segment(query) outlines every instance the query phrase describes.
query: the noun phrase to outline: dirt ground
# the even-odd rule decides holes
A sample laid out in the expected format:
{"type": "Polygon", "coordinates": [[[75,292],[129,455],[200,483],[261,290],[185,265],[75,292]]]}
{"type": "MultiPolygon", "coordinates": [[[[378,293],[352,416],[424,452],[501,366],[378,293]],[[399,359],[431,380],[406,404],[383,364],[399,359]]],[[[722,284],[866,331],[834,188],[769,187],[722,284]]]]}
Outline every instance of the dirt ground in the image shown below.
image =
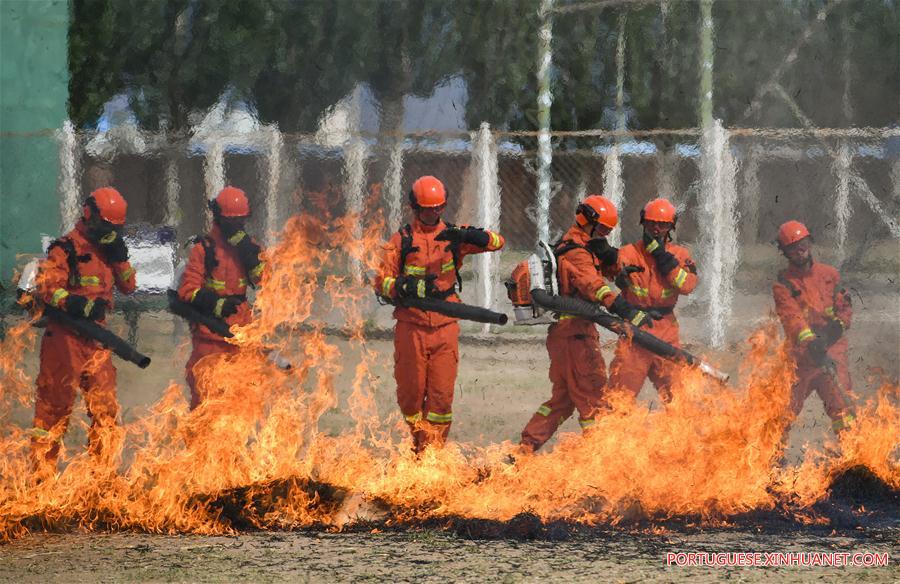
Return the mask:
{"type": "MultiPolygon", "coordinates": [[[[885,541],[797,533],[765,535],[742,531],[706,531],[660,535],[618,532],[557,542],[471,541],[437,529],[381,533],[250,533],[234,537],[162,536],[139,534],[37,534],[0,547],[0,581],[344,581],[352,580],[533,582],[551,578],[566,581],[682,581],[711,582],[726,578],[742,581],[834,581],[895,582],[900,580],[898,535],[885,541]],[[681,568],[665,566],[666,551],[785,551],[889,551],[892,564],[886,568],[681,568]]],[[[480,445],[517,438],[524,424],[549,393],[544,327],[482,334],[477,326],[464,327],[451,438],[480,445]]],[[[900,303],[894,289],[884,281],[863,289],[865,302],[856,306],[856,319],[850,333],[853,377],[859,400],[871,397],[877,384],[872,376],[900,380],[900,303]]],[[[153,357],[153,364],[145,371],[117,360],[123,417],[127,422],[160,397],[170,381],[183,382],[183,366],[190,349],[185,327],[165,313],[149,313],[140,318],[138,347],[153,357]]],[[[769,317],[770,300],[767,294],[742,294],[736,303],[735,328],[729,333],[729,345],[724,351],[708,351],[693,339],[703,339],[704,315],[691,305],[679,311],[687,346],[735,375],[742,351],[740,340],[769,317]]],[[[820,448],[831,435],[829,421],[817,396],[810,397],[791,434],[789,459],[797,460],[806,447],[820,448]]],[[[388,334],[380,334],[368,345],[377,352],[377,406],[383,419],[396,412],[392,367],[392,342],[388,334]]],[[[330,340],[340,348],[346,365],[337,386],[342,403],[320,419],[321,430],[336,434],[353,423],[344,410],[357,357],[346,341],[336,335],[330,340]]],[[[84,425],[73,423],[65,440],[71,447],[85,443],[84,425]]],[[[650,409],[660,407],[652,386],[646,384],[640,397],[650,409]]],[[[14,423],[30,426],[31,410],[20,407],[13,412],[14,423]]],[[[373,317],[374,326],[390,323],[390,310],[384,306],[373,317]]],[[[614,338],[604,331],[604,356],[611,361],[614,338]]],[[[36,374],[36,353],[25,357],[29,373],[36,374]]],[[[562,432],[578,432],[577,423],[569,419],[562,432]]],[[[110,326],[123,332],[125,324],[117,315],[110,326]]]]}

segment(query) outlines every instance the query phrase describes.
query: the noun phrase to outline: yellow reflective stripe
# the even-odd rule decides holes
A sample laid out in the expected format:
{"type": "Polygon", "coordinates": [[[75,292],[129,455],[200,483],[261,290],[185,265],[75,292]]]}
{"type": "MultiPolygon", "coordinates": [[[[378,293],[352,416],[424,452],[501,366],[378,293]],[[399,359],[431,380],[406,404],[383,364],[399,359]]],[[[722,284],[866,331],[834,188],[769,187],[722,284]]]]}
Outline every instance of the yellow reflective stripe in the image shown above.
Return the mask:
{"type": "Polygon", "coordinates": [[[810,328],[802,329],[798,335],[798,342],[802,342],[815,337],[815,335],[810,328]]]}
{"type": "Polygon", "coordinates": [[[265,267],[265,262],[260,262],[257,266],[252,269],[249,274],[251,278],[256,279],[260,277],[265,267]]]}
{"type": "Polygon", "coordinates": [[[855,416],[852,414],[846,414],[841,418],[837,420],[832,421],[832,428],[836,433],[846,428],[850,427],[855,420],[855,416]]]}
{"type": "Polygon", "coordinates": [[[416,284],[417,296],[424,298],[426,294],[426,287],[425,280],[418,279],[416,284]]]}
{"type": "Polygon", "coordinates": [[[237,232],[229,238],[228,237],[228,241],[233,247],[242,241],[247,234],[242,230],[237,232]]]}
{"type": "Polygon", "coordinates": [[[550,407],[546,405],[541,405],[538,409],[536,413],[542,416],[546,417],[550,415],[551,411],[552,411],[550,407]]]}
{"type": "Polygon", "coordinates": [[[195,299],[200,290],[198,287],[191,295],[190,298],[190,302],[194,302],[195,299]]]}
{"type": "Polygon", "coordinates": [[[405,420],[409,423],[412,424],[419,422],[422,418],[422,413],[420,412],[416,412],[415,414],[409,415],[404,415],[405,420]]]}
{"type": "Polygon", "coordinates": [[[248,280],[242,277],[238,280],[239,287],[240,286],[247,286],[248,284],[248,280]]]}
{"type": "Polygon", "coordinates": [[[614,293],[611,290],[608,285],[604,285],[599,289],[595,293],[595,298],[600,302],[606,295],[614,293]]]}
{"type": "Polygon", "coordinates": [[[95,303],[95,299],[89,299],[84,308],[83,313],[85,317],[86,318],[87,318],[91,312],[95,303]]]}
{"type": "Polygon", "coordinates": [[[666,288],[662,290],[661,295],[662,298],[667,298],[672,296],[676,293],[675,292],[672,288],[666,288]]]}
{"type": "Polygon", "coordinates": [[[217,290],[225,290],[225,282],[213,279],[214,278],[210,278],[206,280],[205,286],[212,289],[217,290]]]}
{"type": "Polygon", "coordinates": [[[830,306],[825,309],[825,314],[833,318],[835,314],[833,306],[830,306]]]}
{"type": "Polygon", "coordinates": [[[25,433],[36,439],[44,439],[50,437],[51,435],[49,431],[45,429],[38,427],[32,427],[25,433]]]}
{"type": "Polygon", "coordinates": [[[490,246],[495,248],[499,247],[501,242],[500,237],[499,235],[493,232],[489,231],[490,239],[490,246]]]}
{"type": "Polygon", "coordinates": [[[100,286],[100,280],[99,276],[81,276],[79,279],[79,284],[82,286],[100,286]]]}
{"type": "Polygon", "coordinates": [[[394,284],[397,278],[391,277],[384,277],[382,285],[382,296],[389,297],[391,288],[394,284]]]}
{"type": "Polygon", "coordinates": [[[69,295],[69,293],[66,289],[59,288],[54,291],[50,304],[55,307],[58,307],[60,301],[69,295]]]}
{"type": "Polygon", "coordinates": [[[631,289],[635,296],[642,297],[648,297],[649,293],[648,289],[637,286],[631,286],[631,289]]]}
{"type": "Polygon", "coordinates": [[[584,429],[585,429],[594,425],[595,425],[596,421],[595,419],[579,419],[579,424],[583,430],[584,429]]]}
{"type": "Polygon", "coordinates": [[[128,281],[135,272],[134,268],[130,267],[120,272],[118,276],[121,281],[128,281]]]}
{"type": "Polygon", "coordinates": [[[106,235],[100,238],[99,242],[106,245],[112,243],[117,238],[117,234],[114,230],[106,235]]]}
{"type": "Polygon", "coordinates": [[[659,246],[659,242],[654,239],[650,243],[646,245],[646,251],[651,253],[656,250],[659,246]]]}
{"type": "Polygon", "coordinates": [[[442,273],[450,271],[455,269],[455,263],[453,259],[452,259],[448,262],[444,263],[441,267],[441,271],[442,273]]]}
{"type": "Polygon", "coordinates": [[[683,268],[679,268],[679,270],[674,280],[675,287],[681,288],[684,284],[686,280],[687,276],[687,272],[683,268]]]}
{"type": "Polygon", "coordinates": [[[426,273],[426,268],[422,266],[406,265],[404,268],[404,274],[408,275],[419,276],[424,276],[426,273]]]}
{"type": "Polygon", "coordinates": [[[438,423],[447,423],[451,422],[453,417],[452,412],[444,414],[440,414],[433,412],[429,412],[426,417],[429,422],[438,423]]]}
{"type": "Polygon", "coordinates": [[[639,310],[631,320],[631,323],[636,326],[639,326],[642,321],[646,318],[646,313],[642,311],[639,310]]]}
{"type": "Polygon", "coordinates": [[[577,316],[570,314],[562,313],[558,315],[558,320],[564,320],[578,318],[577,316]]]}
{"type": "Polygon", "coordinates": [[[215,316],[221,318],[222,316],[222,309],[224,305],[225,298],[222,298],[218,299],[215,305],[214,312],[215,316]]]}

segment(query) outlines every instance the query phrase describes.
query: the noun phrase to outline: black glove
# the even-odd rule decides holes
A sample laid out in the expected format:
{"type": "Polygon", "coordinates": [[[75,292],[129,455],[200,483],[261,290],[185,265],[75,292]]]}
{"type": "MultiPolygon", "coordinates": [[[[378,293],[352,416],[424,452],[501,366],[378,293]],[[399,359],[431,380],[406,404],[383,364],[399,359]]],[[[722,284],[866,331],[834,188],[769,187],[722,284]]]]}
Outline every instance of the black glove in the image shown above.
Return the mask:
{"type": "Polygon", "coordinates": [[[828,345],[826,341],[823,337],[817,336],[808,342],[806,349],[807,349],[807,353],[812,362],[819,366],[821,366],[827,363],[828,359],[827,353],[828,345]]]}
{"type": "Polygon", "coordinates": [[[88,319],[94,321],[99,321],[104,320],[108,302],[104,299],[100,298],[92,300],[86,297],[79,295],[70,294],[66,299],[65,309],[67,313],[75,317],[88,319]]]}
{"type": "Polygon", "coordinates": [[[654,239],[645,234],[644,239],[645,245],[648,250],[655,261],[661,273],[666,275],[680,265],[676,257],[670,252],[666,250],[666,243],[665,239],[654,239]]]}
{"type": "Polygon", "coordinates": [[[101,244],[101,249],[106,260],[112,263],[118,263],[126,261],[129,259],[129,253],[127,247],[121,234],[116,233],[116,237],[109,243],[101,244]]]}
{"type": "Polygon", "coordinates": [[[250,236],[245,234],[235,246],[239,260],[248,274],[261,263],[260,257],[261,247],[250,238],[250,236]]]}
{"type": "Polygon", "coordinates": [[[843,326],[837,319],[829,319],[825,326],[816,328],[815,332],[817,336],[822,338],[826,346],[829,347],[839,340],[844,331],[843,326]]]}
{"type": "Polygon", "coordinates": [[[192,303],[198,307],[203,312],[210,315],[214,314],[216,304],[219,299],[219,296],[211,290],[205,288],[201,288],[194,297],[192,303]]]}
{"type": "Polygon", "coordinates": [[[406,275],[398,276],[395,286],[398,298],[416,297],[421,298],[434,296],[437,291],[434,281],[438,276],[434,274],[430,274],[422,278],[406,275]]]}
{"type": "Polygon", "coordinates": [[[244,299],[235,297],[228,296],[226,297],[219,298],[213,310],[213,316],[224,319],[236,313],[241,303],[243,303],[244,299]]]}
{"type": "Polygon", "coordinates": [[[612,266],[618,263],[618,255],[619,249],[610,245],[605,237],[591,238],[586,245],[587,249],[596,256],[601,263],[607,266],[612,266]]]}
{"type": "Polygon", "coordinates": [[[474,245],[478,247],[486,248],[490,242],[490,236],[488,232],[483,229],[472,227],[449,227],[441,231],[434,239],[438,241],[446,241],[457,244],[464,243],[474,245]]]}
{"type": "Polygon", "coordinates": [[[610,311],[625,320],[638,327],[646,325],[652,328],[652,318],[650,314],[632,305],[621,296],[617,296],[610,308],[610,311]]]}
{"type": "Polygon", "coordinates": [[[633,273],[640,273],[644,272],[644,268],[642,266],[628,265],[623,267],[622,271],[615,277],[615,283],[620,290],[625,290],[630,284],[629,276],[633,273]]]}

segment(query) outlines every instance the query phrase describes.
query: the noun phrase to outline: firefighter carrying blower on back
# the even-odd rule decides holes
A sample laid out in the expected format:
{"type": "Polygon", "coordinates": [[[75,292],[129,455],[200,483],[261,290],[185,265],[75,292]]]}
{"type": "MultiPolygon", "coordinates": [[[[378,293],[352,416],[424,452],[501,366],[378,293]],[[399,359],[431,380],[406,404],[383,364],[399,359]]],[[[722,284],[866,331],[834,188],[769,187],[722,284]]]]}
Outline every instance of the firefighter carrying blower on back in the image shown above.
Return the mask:
{"type": "MultiPolygon", "coordinates": [[[[108,187],[95,190],[87,199],[83,208],[83,215],[73,230],[50,244],[46,259],[40,263],[36,283],[37,297],[46,305],[62,311],[71,317],[102,324],[113,303],[113,287],[128,295],[136,290],[136,274],[129,261],[129,253],[122,234],[128,205],[117,189],[108,187]]],[[[107,350],[98,341],[87,338],[56,320],[50,318],[41,342],[32,445],[32,455],[37,472],[54,471],[60,448],[60,440],[67,427],[78,389],[82,390],[91,424],[88,434],[91,455],[101,454],[103,431],[115,426],[119,408],[116,393],[116,369],[107,350]]]]}
{"type": "MultiPolygon", "coordinates": [[[[625,299],[631,304],[658,317],[654,322],[653,335],[676,347],[680,347],[678,322],[674,313],[674,308],[680,296],[692,293],[698,283],[697,270],[688,248],[672,243],[671,232],[675,229],[677,218],[676,208],[667,199],[659,198],[648,202],[641,212],[640,223],[644,227],[641,241],[623,246],[619,252],[619,273],[615,281],[625,299]]],[[[636,398],[648,376],[664,402],[672,400],[672,388],[678,365],[667,359],[650,351],[627,338],[619,337],[610,370],[610,390],[623,390],[636,398]]]]}
{"type": "Polygon", "coordinates": [[[415,181],[409,194],[409,201],[414,217],[412,224],[403,227],[391,237],[384,250],[378,275],[374,280],[375,293],[395,305],[394,354],[398,404],[412,434],[414,451],[419,454],[429,445],[442,446],[448,435],[453,417],[452,404],[459,357],[458,347],[459,325],[457,319],[437,312],[403,306],[404,298],[435,298],[459,303],[456,284],[461,284],[460,273],[463,258],[468,255],[501,250],[505,240],[497,233],[479,228],[446,224],[441,219],[447,200],[444,184],[434,176],[424,176],[415,181]]]}
{"type": "MultiPolygon", "coordinates": [[[[569,314],[558,314],[558,321],[550,325],[546,343],[550,359],[549,377],[552,383],[551,398],[540,406],[522,432],[520,447],[524,452],[535,452],[553,435],[561,423],[577,409],[581,428],[585,433],[593,426],[600,411],[607,380],[605,364],[601,352],[598,330],[592,321],[569,314]]],[[[617,274],[620,251],[608,243],[606,238],[618,222],[618,213],[612,202],[600,195],[589,195],[576,209],[575,222],[551,251],[556,264],[559,295],[576,297],[599,304],[638,327],[651,325],[651,315],[627,302],[624,297],[615,293],[603,277],[611,278],[617,274]]],[[[524,278],[529,270],[526,262],[516,268],[509,286],[513,304],[523,304],[511,294],[526,294],[532,285],[524,278]]]]}

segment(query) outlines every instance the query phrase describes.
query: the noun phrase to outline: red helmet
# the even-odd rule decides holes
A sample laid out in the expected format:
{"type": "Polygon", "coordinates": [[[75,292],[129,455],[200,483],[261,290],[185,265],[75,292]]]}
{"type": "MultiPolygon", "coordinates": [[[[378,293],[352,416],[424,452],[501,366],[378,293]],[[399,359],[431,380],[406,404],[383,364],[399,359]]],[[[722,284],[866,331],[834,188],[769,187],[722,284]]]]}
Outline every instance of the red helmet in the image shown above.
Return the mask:
{"type": "Polygon", "coordinates": [[[237,188],[232,186],[225,186],[220,192],[214,200],[216,209],[221,216],[226,217],[245,217],[249,216],[250,212],[249,202],[243,190],[237,188]]]}
{"type": "Polygon", "coordinates": [[[647,203],[641,212],[641,224],[645,221],[665,222],[675,224],[677,217],[677,212],[673,204],[667,200],[662,198],[657,198],[647,203]]]}
{"type": "Polygon", "coordinates": [[[414,207],[423,207],[432,208],[439,207],[446,204],[446,192],[443,183],[438,179],[433,176],[422,176],[414,182],[409,196],[410,200],[410,204],[414,207]]]}
{"type": "Polygon", "coordinates": [[[581,226],[584,227],[590,224],[599,224],[612,229],[618,224],[618,216],[617,209],[611,201],[600,195],[589,195],[576,209],[576,223],[581,226]]]}
{"type": "Polygon", "coordinates": [[[796,220],[792,220],[786,222],[780,226],[777,239],[779,246],[783,248],[789,246],[810,236],[810,232],[804,224],[796,220]]]}
{"type": "Polygon", "coordinates": [[[125,223],[127,208],[127,203],[122,196],[115,188],[109,187],[105,187],[93,191],[86,202],[85,209],[85,217],[89,217],[92,208],[98,212],[102,219],[116,225],[121,225],[125,223]]]}

